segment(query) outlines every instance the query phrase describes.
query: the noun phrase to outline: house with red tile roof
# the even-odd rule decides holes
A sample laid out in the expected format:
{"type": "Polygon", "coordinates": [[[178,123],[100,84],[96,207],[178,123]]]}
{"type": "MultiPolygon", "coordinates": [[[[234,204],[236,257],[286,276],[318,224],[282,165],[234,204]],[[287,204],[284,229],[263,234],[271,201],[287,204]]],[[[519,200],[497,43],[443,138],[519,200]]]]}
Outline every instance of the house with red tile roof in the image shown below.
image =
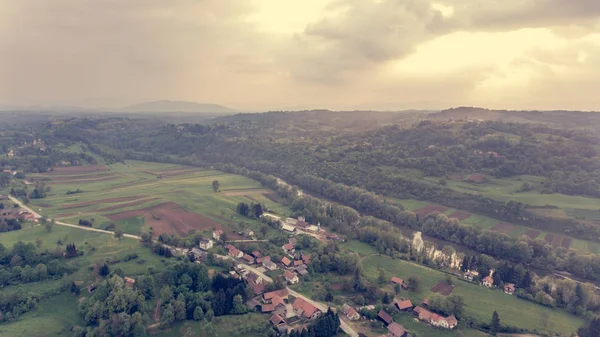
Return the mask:
{"type": "Polygon", "coordinates": [[[274,291],[273,291],[263,294],[263,301],[266,303],[270,303],[273,297],[278,296],[283,299],[288,299],[289,296],[288,291],[286,288],[278,290],[274,291]]]}
{"type": "Polygon", "coordinates": [[[388,337],[405,337],[407,333],[406,334],[406,329],[401,325],[395,322],[392,322],[388,327],[388,337]]]}
{"type": "Polygon", "coordinates": [[[383,309],[379,311],[377,317],[387,325],[391,324],[393,322],[393,318],[386,312],[383,309]]]}
{"type": "Polygon", "coordinates": [[[487,276],[482,279],[482,285],[489,288],[493,286],[494,282],[493,278],[491,276],[487,276]]]}
{"type": "Polygon", "coordinates": [[[282,246],[282,250],[283,249],[285,253],[293,254],[295,252],[295,248],[293,244],[291,243],[287,243],[282,246]]]}
{"type": "Polygon", "coordinates": [[[322,313],[316,307],[307,301],[301,298],[297,298],[292,304],[292,307],[297,315],[309,319],[313,319],[318,317],[322,313]]]}
{"type": "Polygon", "coordinates": [[[514,284],[510,283],[504,285],[504,293],[512,295],[515,292],[516,288],[514,284]]]}
{"type": "Polygon", "coordinates": [[[250,264],[253,264],[255,261],[254,257],[253,257],[248,254],[244,254],[243,257],[244,260],[250,264]]]}
{"type": "Polygon", "coordinates": [[[351,320],[356,320],[360,319],[360,315],[354,308],[347,304],[344,304],[342,307],[342,312],[351,320]]]}
{"type": "Polygon", "coordinates": [[[298,267],[299,266],[304,265],[304,262],[301,260],[296,260],[292,263],[294,263],[294,267],[298,267]]]}
{"type": "Polygon", "coordinates": [[[402,286],[404,286],[404,281],[400,278],[396,277],[392,277],[391,280],[392,284],[398,284],[402,286]]]}
{"type": "Polygon", "coordinates": [[[301,258],[304,263],[305,264],[309,264],[311,260],[311,255],[309,254],[302,254],[301,258]]]}
{"type": "Polygon", "coordinates": [[[287,267],[289,267],[291,264],[292,263],[290,259],[284,256],[281,260],[282,263],[287,267]]]}
{"type": "Polygon", "coordinates": [[[299,280],[298,276],[294,273],[288,270],[285,270],[284,272],[284,276],[287,282],[291,284],[295,284],[299,282],[299,280]]]}

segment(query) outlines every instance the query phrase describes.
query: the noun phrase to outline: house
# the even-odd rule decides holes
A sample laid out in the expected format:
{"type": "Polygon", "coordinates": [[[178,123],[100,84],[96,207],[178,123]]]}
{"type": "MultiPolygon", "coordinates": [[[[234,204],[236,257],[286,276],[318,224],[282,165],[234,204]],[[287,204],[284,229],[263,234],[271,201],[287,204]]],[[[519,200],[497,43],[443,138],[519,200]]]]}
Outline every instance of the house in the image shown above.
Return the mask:
{"type": "Polygon", "coordinates": [[[200,241],[199,244],[200,249],[207,250],[212,249],[214,245],[214,241],[210,239],[204,239],[200,241]]]}
{"type": "Polygon", "coordinates": [[[429,322],[431,325],[448,329],[452,329],[456,326],[458,322],[454,316],[446,317],[441,316],[437,314],[433,314],[429,322]]]}
{"type": "Polygon", "coordinates": [[[251,237],[255,235],[254,231],[248,228],[242,231],[242,235],[246,236],[247,237],[251,237]]]}
{"type": "Polygon", "coordinates": [[[294,311],[299,317],[303,317],[309,319],[313,319],[318,317],[321,313],[316,307],[307,301],[302,298],[298,298],[292,303],[292,307],[294,311]]]}
{"type": "Polygon", "coordinates": [[[263,282],[263,278],[258,275],[252,272],[249,272],[246,277],[247,280],[256,284],[262,284],[263,282]]]}
{"type": "Polygon", "coordinates": [[[133,287],[136,281],[135,279],[128,277],[124,277],[124,279],[126,286],[130,287],[131,288],[133,287]]]}
{"type": "Polygon", "coordinates": [[[311,255],[309,254],[303,254],[302,253],[301,258],[304,263],[304,264],[308,265],[310,263],[311,259],[311,255]]]}
{"type": "Polygon", "coordinates": [[[266,260],[263,260],[262,265],[266,268],[271,271],[276,270],[278,269],[277,265],[269,259],[268,260],[264,259],[266,260]]]}
{"type": "Polygon", "coordinates": [[[288,283],[293,284],[295,284],[299,282],[299,279],[297,275],[292,272],[288,270],[285,270],[284,272],[284,276],[288,283]]]}
{"type": "Polygon", "coordinates": [[[283,257],[281,260],[282,263],[287,267],[289,267],[292,263],[290,259],[286,257],[283,257]]]}
{"type": "Polygon", "coordinates": [[[253,257],[248,254],[244,254],[242,258],[247,262],[250,264],[253,264],[255,261],[254,257],[253,257]]]}
{"type": "Polygon", "coordinates": [[[283,249],[285,253],[293,254],[295,252],[295,248],[293,244],[291,243],[287,243],[282,246],[282,250],[283,249]]]}
{"type": "Polygon", "coordinates": [[[297,273],[301,275],[299,276],[305,276],[309,274],[308,269],[307,271],[306,265],[301,265],[295,268],[296,272],[299,272],[297,273]]]}
{"type": "Polygon", "coordinates": [[[276,296],[277,296],[283,299],[288,299],[289,296],[288,291],[286,288],[278,290],[274,291],[273,291],[263,294],[263,302],[267,303],[271,303],[272,299],[276,296]]]}
{"type": "Polygon", "coordinates": [[[391,279],[391,283],[394,284],[399,284],[399,285],[404,287],[405,285],[403,280],[397,277],[392,277],[391,279]]]}
{"type": "Polygon", "coordinates": [[[504,285],[504,293],[512,295],[513,293],[514,295],[515,289],[516,289],[514,284],[510,283],[504,285]]]}
{"type": "Polygon", "coordinates": [[[392,323],[388,325],[388,337],[404,337],[406,336],[406,332],[405,328],[401,325],[395,322],[392,322],[392,323]]]}
{"type": "Polygon", "coordinates": [[[414,316],[418,317],[418,319],[424,321],[429,322],[433,314],[428,310],[422,307],[418,306],[414,308],[413,312],[414,316]]]}
{"type": "Polygon", "coordinates": [[[409,300],[402,300],[404,301],[396,302],[395,304],[396,308],[400,311],[410,311],[413,307],[413,305],[411,301],[409,300]]]}
{"type": "Polygon", "coordinates": [[[295,227],[303,229],[307,229],[310,225],[306,222],[303,220],[299,220],[295,225],[295,227]]]}
{"type": "Polygon", "coordinates": [[[463,276],[463,278],[469,280],[469,281],[473,281],[475,278],[479,276],[479,273],[476,271],[467,271],[463,276]]]}
{"type": "Polygon", "coordinates": [[[262,296],[257,296],[247,301],[246,304],[249,310],[251,311],[253,310],[260,305],[262,296]]]}
{"type": "Polygon", "coordinates": [[[282,225],[282,230],[286,232],[293,233],[296,231],[296,227],[295,227],[287,224],[283,224],[285,225],[282,225]]]}
{"type": "Polygon", "coordinates": [[[458,320],[456,319],[454,315],[451,316],[446,318],[447,326],[449,329],[453,329],[458,324],[458,320]]]}
{"type": "Polygon", "coordinates": [[[285,320],[279,315],[275,314],[271,316],[270,321],[273,326],[277,329],[279,333],[283,333],[287,332],[288,328],[286,323],[285,320]]]}
{"type": "Polygon", "coordinates": [[[254,273],[251,272],[247,274],[246,279],[248,281],[248,285],[252,288],[253,292],[258,295],[263,293],[266,285],[262,278],[254,273]]]}
{"type": "Polygon", "coordinates": [[[222,230],[215,230],[213,233],[213,238],[216,240],[221,240],[221,238],[224,233],[222,230]]]}
{"type": "Polygon", "coordinates": [[[285,221],[284,226],[288,225],[286,226],[294,227],[294,230],[298,221],[297,219],[289,218],[288,217],[285,221]]]}
{"type": "Polygon", "coordinates": [[[272,214],[266,213],[264,213],[260,216],[269,219],[273,221],[281,221],[281,218],[278,216],[272,214]]]}
{"type": "Polygon", "coordinates": [[[428,298],[425,298],[422,302],[423,306],[428,307],[429,307],[429,305],[428,298]]]}
{"type": "Polygon", "coordinates": [[[487,276],[482,279],[482,285],[489,288],[493,286],[494,282],[493,278],[491,276],[487,276]]]}
{"type": "Polygon", "coordinates": [[[301,260],[296,260],[293,262],[294,266],[294,267],[298,267],[299,266],[304,265],[304,262],[301,260]]]}
{"type": "Polygon", "coordinates": [[[346,315],[348,319],[352,320],[356,320],[360,319],[360,315],[354,308],[347,304],[344,304],[342,307],[342,312],[346,315]]]}
{"type": "Polygon", "coordinates": [[[257,251],[253,251],[253,252],[249,254],[251,255],[255,258],[257,259],[263,256],[262,255],[261,253],[257,251]]]}
{"type": "Polygon", "coordinates": [[[228,255],[235,258],[242,258],[244,255],[244,253],[238,249],[232,246],[233,247],[230,247],[228,255]]]}
{"type": "Polygon", "coordinates": [[[194,260],[199,261],[204,259],[207,255],[207,253],[195,247],[189,250],[188,255],[194,258],[194,260]]]}
{"type": "Polygon", "coordinates": [[[377,317],[387,325],[391,324],[393,322],[393,318],[386,312],[383,309],[379,311],[377,317]]]}
{"type": "Polygon", "coordinates": [[[269,260],[269,261],[271,260],[270,256],[266,256],[264,257],[260,257],[256,258],[256,262],[257,264],[261,264],[265,261],[269,260]]]}

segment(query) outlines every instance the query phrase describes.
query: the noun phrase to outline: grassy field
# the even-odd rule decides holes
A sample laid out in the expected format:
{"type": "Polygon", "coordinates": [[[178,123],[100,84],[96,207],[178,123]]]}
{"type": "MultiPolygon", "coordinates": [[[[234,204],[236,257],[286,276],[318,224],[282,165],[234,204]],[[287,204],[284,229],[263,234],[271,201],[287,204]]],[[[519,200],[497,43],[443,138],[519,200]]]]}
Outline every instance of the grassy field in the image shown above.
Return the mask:
{"type": "MultiPolygon", "coordinates": [[[[216,223],[230,228],[235,232],[247,227],[257,232],[262,225],[259,221],[240,216],[235,211],[237,204],[242,201],[247,203],[259,202],[275,213],[286,215],[290,213],[289,209],[265,196],[272,197],[272,191],[266,190],[257,182],[242,176],[176,165],[129,161],[125,164],[115,164],[108,167],[109,171],[64,175],[57,173],[49,175],[39,175],[31,178],[47,178],[54,179],[48,182],[52,189],[44,199],[32,200],[31,205],[43,215],[70,223],[77,223],[79,219],[94,219],[94,227],[104,228],[110,223],[114,223],[115,228],[130,234],[138,234],[149,231],[148,217],[133,213],[130,218],[111,220],[109,216],[129,211],[138,211],[152,208],[169,202],[174,203],[186,211],[201,215],[216,223]],[[212,188],[213,180],[219,180],[221,192],[215,193],[212,188]],[[85,192],[67,195],[67,191],[73,191],[78,189],[85,192]],[[101,179],[109,179],[101,182],[96,181],[101,174],[101,179]]],[[[208,224],[205,228],[202,224],[188,224],[190,228],[196,226],[207,232],[212,230],[208,224]]]]}
{"type": "MultiPolygon", "coordinates": [[[[474,284],[461,281],[453,277],[456,285],[453,293],[462,297],[465,303],[465,315],[470,316],[479,321],[486,322],[490,320],[494,309],[498,312],[503,323],[513,326],[550,333],[558,333],[567,336],[576,331],[583,323],[581,319],[561,311],[548,308],[507,295],[497,289],[490,289],[474,284]]],[[[379,268],[383,269],[391,276],[397,276],[405,279],[409,276],[415,275],[420,277],[422,284],[421,289],[417,292],[402,292],[399,296],[411,299],[413,303],[420,304],[424,298],[430,296],[430,288],[440,281],[445,280],[446,274],[426,267],[399,260],[395,260],[382,256],[373,255],[366,258],[361,262],[364,273],[370,281],[376,282],[379,268]]]]}
{"type": "Polygon", "coordinates": [[[360,255],[370,255],[378,252],[376,250],[373,246],[368,245],[367,243],[361,242],[357,240],[351,240],[338,245],[342,248],[356,253],[360,255]]]}
{"type": "MultiPolygon", "coordinates": [[[[228,316],[216,317],[212,323],[215,332],[214,336],[249,337],[261,337],[266,336],[270,328],[268,320],[270,315],[265,315],[258,313],[249,313],[249,314],[237,316],[228,316]]],[[[188,321],[175,324],[171,329],[152,335],[158,337],[203,337],[204,329],[207,323],[206,321],[197,322],[193,321],[188,321]]]]}

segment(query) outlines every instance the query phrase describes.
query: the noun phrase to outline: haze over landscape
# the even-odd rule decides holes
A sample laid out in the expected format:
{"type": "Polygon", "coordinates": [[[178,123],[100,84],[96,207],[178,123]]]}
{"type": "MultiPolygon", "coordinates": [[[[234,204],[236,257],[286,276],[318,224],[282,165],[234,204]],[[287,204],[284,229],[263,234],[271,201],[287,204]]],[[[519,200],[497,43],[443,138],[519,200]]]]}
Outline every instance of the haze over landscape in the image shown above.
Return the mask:
{"type": "Polygon", "coordinates": [[[593,0],[496,1],[492,0],[328,0],[163,1],[159,0],[101,1],[58,0],[50,1],[10,0],[0,2],[0,103],[6,106],[76,106],[112,109],[163,99],[218,104],[244,111],[260,111],[276,109],[438,109],[461,105],[511,109],[547,109],[598,110],[600,98],[596,93],[600,82],[600,2],[593,0]]]}

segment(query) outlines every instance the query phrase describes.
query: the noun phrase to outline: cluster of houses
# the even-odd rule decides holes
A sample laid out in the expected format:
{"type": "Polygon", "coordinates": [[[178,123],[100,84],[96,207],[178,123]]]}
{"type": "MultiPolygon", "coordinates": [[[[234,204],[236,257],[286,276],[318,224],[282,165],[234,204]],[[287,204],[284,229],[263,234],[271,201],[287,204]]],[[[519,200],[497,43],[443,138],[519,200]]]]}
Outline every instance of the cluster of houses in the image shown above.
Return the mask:
{"type": "Polygon", "coordinates": [[[324,236],[327,240],[336,241],[345,241],[341,237],[336,234],[325,231],[327,230],[322,229],[320,223],[317,223],[317,225],[312,225],[307,222],[304,217],[298,217],[297,219],[291,218],[287,218],[283,220],[278,216],[268,213],[264,213],[262,216],[271,220],[272,221],[276,221],[280,223],[282,231],[283,231],[289,234],[296,234],[297,232],[301,232],[314,234],[318,234],[324,236]]]}
{"type": "MultiPolygon", "coordinates": [[[[486,286],[484,287],[490,288],[494,287],[494,280],[492,276],[489,275],[484,277],[481,280],[481,285],[486,286]]],[[[503,287],[503,292],[510,295],[513,295],[516,290],[516,288],[515,284],[511,283],[506,283],[503,287]]],[[[479,273],[475,271],[467,271],[463,276],[466,280],[472,281],[478,277],[479,273]]]]}
{"type": "Polygon", "coordinates": [[[274,328],[281,333],[288,333],[290,324],[303,320],[310,320],[319,317],[322,313],[318,308],[302,298],[296,298],[291,302],[287,289],[282,289],[265,293],[250,300],[246,303],[250,310],[255,310],[259,308],[262,313],[271,314],[270,321],[274,328]]]}

